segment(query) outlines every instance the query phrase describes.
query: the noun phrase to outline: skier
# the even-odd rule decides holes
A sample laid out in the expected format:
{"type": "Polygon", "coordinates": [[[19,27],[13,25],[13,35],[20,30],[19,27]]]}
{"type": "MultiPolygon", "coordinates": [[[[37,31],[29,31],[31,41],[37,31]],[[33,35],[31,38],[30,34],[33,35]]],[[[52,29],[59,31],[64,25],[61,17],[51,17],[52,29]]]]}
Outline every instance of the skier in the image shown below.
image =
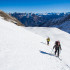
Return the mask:
{"type": "Polygon", "coordinates": [[[47,40],[47,45],[49,45],[50,40],[49,36],[46,40],[47,40]]]}
{"type": "Polygon", "coordinates": [[[59,57],[59,52],[61,49],[62,51],[61,46],[59,41],[56,41],[54,47],[53,45],[53,50],[55,47],[55,56],[57,52],[57,57],[59,57]]]}

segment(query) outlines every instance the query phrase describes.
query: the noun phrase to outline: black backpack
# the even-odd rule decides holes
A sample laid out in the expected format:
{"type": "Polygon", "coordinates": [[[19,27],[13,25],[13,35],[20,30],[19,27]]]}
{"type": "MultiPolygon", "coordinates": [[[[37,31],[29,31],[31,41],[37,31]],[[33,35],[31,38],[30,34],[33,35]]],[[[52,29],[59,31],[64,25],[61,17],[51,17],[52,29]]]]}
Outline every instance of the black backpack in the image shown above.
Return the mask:
{"type": "Polygon", "coordinates": [[[56,40],[55,45],[59,45],[58,46],[61,44],[59,43],[61,42],[57,41],[56,40]]]}

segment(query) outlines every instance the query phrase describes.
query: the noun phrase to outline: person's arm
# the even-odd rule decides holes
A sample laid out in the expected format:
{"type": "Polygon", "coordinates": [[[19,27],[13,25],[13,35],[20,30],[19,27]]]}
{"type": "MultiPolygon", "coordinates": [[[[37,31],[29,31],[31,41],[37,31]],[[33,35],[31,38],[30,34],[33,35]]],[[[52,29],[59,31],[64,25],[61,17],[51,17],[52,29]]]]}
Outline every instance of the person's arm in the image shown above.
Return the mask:
{"type": "Polygon", "coordinates": [[[60,50],[62,50],[61,45],[60,46],[60,50]]]}

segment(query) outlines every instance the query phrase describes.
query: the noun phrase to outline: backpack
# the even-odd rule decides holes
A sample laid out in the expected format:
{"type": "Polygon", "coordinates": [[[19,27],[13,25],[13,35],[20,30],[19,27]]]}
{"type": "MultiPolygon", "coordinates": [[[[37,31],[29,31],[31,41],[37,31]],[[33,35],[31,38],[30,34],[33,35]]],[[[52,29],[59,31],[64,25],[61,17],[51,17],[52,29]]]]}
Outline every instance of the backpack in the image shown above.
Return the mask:
{"type": "Polygon", "coordinates": [[[55,45],[59,46],[61,44],[59,43],[61,42],[57,41],[56,40],[55,45]]]}
{"type": "Polygon", "coordinates": [[[50,38],[47,38],[47,41],[50,41],[50,38]]]}

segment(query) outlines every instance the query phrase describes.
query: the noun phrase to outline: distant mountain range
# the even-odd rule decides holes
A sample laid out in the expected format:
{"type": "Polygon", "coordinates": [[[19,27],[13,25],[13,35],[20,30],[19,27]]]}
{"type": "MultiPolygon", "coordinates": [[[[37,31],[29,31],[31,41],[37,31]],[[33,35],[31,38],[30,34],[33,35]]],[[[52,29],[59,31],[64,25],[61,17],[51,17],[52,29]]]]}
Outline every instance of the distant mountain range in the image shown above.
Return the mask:
{"type": "Polygon", "coordinates": [[[15,13],[17,12],[13,13],[6,13],[0,10],[0,17],[2,17],[6,20],[14,23],[20,26],[31,27],[56,27],[60,29],[69,33],[70,33],[70,12],[64,13],[48,13],[44,14],[40,13],[42,14],[38,13],[34,14],[35,13],[15,13]]]}
{"type": "Polygon", "coordinates": [[[23,24],[27,27],[56,27],[60,29],[69,33],[70,33],[70,12],[64,13],[48,13],[44,14],[40,13],[42,14],[38,13],[34,14],[35,13],[18,13],[14,12],[16,13],[9,13],[10,15],[16,18],[23,24]]]}

